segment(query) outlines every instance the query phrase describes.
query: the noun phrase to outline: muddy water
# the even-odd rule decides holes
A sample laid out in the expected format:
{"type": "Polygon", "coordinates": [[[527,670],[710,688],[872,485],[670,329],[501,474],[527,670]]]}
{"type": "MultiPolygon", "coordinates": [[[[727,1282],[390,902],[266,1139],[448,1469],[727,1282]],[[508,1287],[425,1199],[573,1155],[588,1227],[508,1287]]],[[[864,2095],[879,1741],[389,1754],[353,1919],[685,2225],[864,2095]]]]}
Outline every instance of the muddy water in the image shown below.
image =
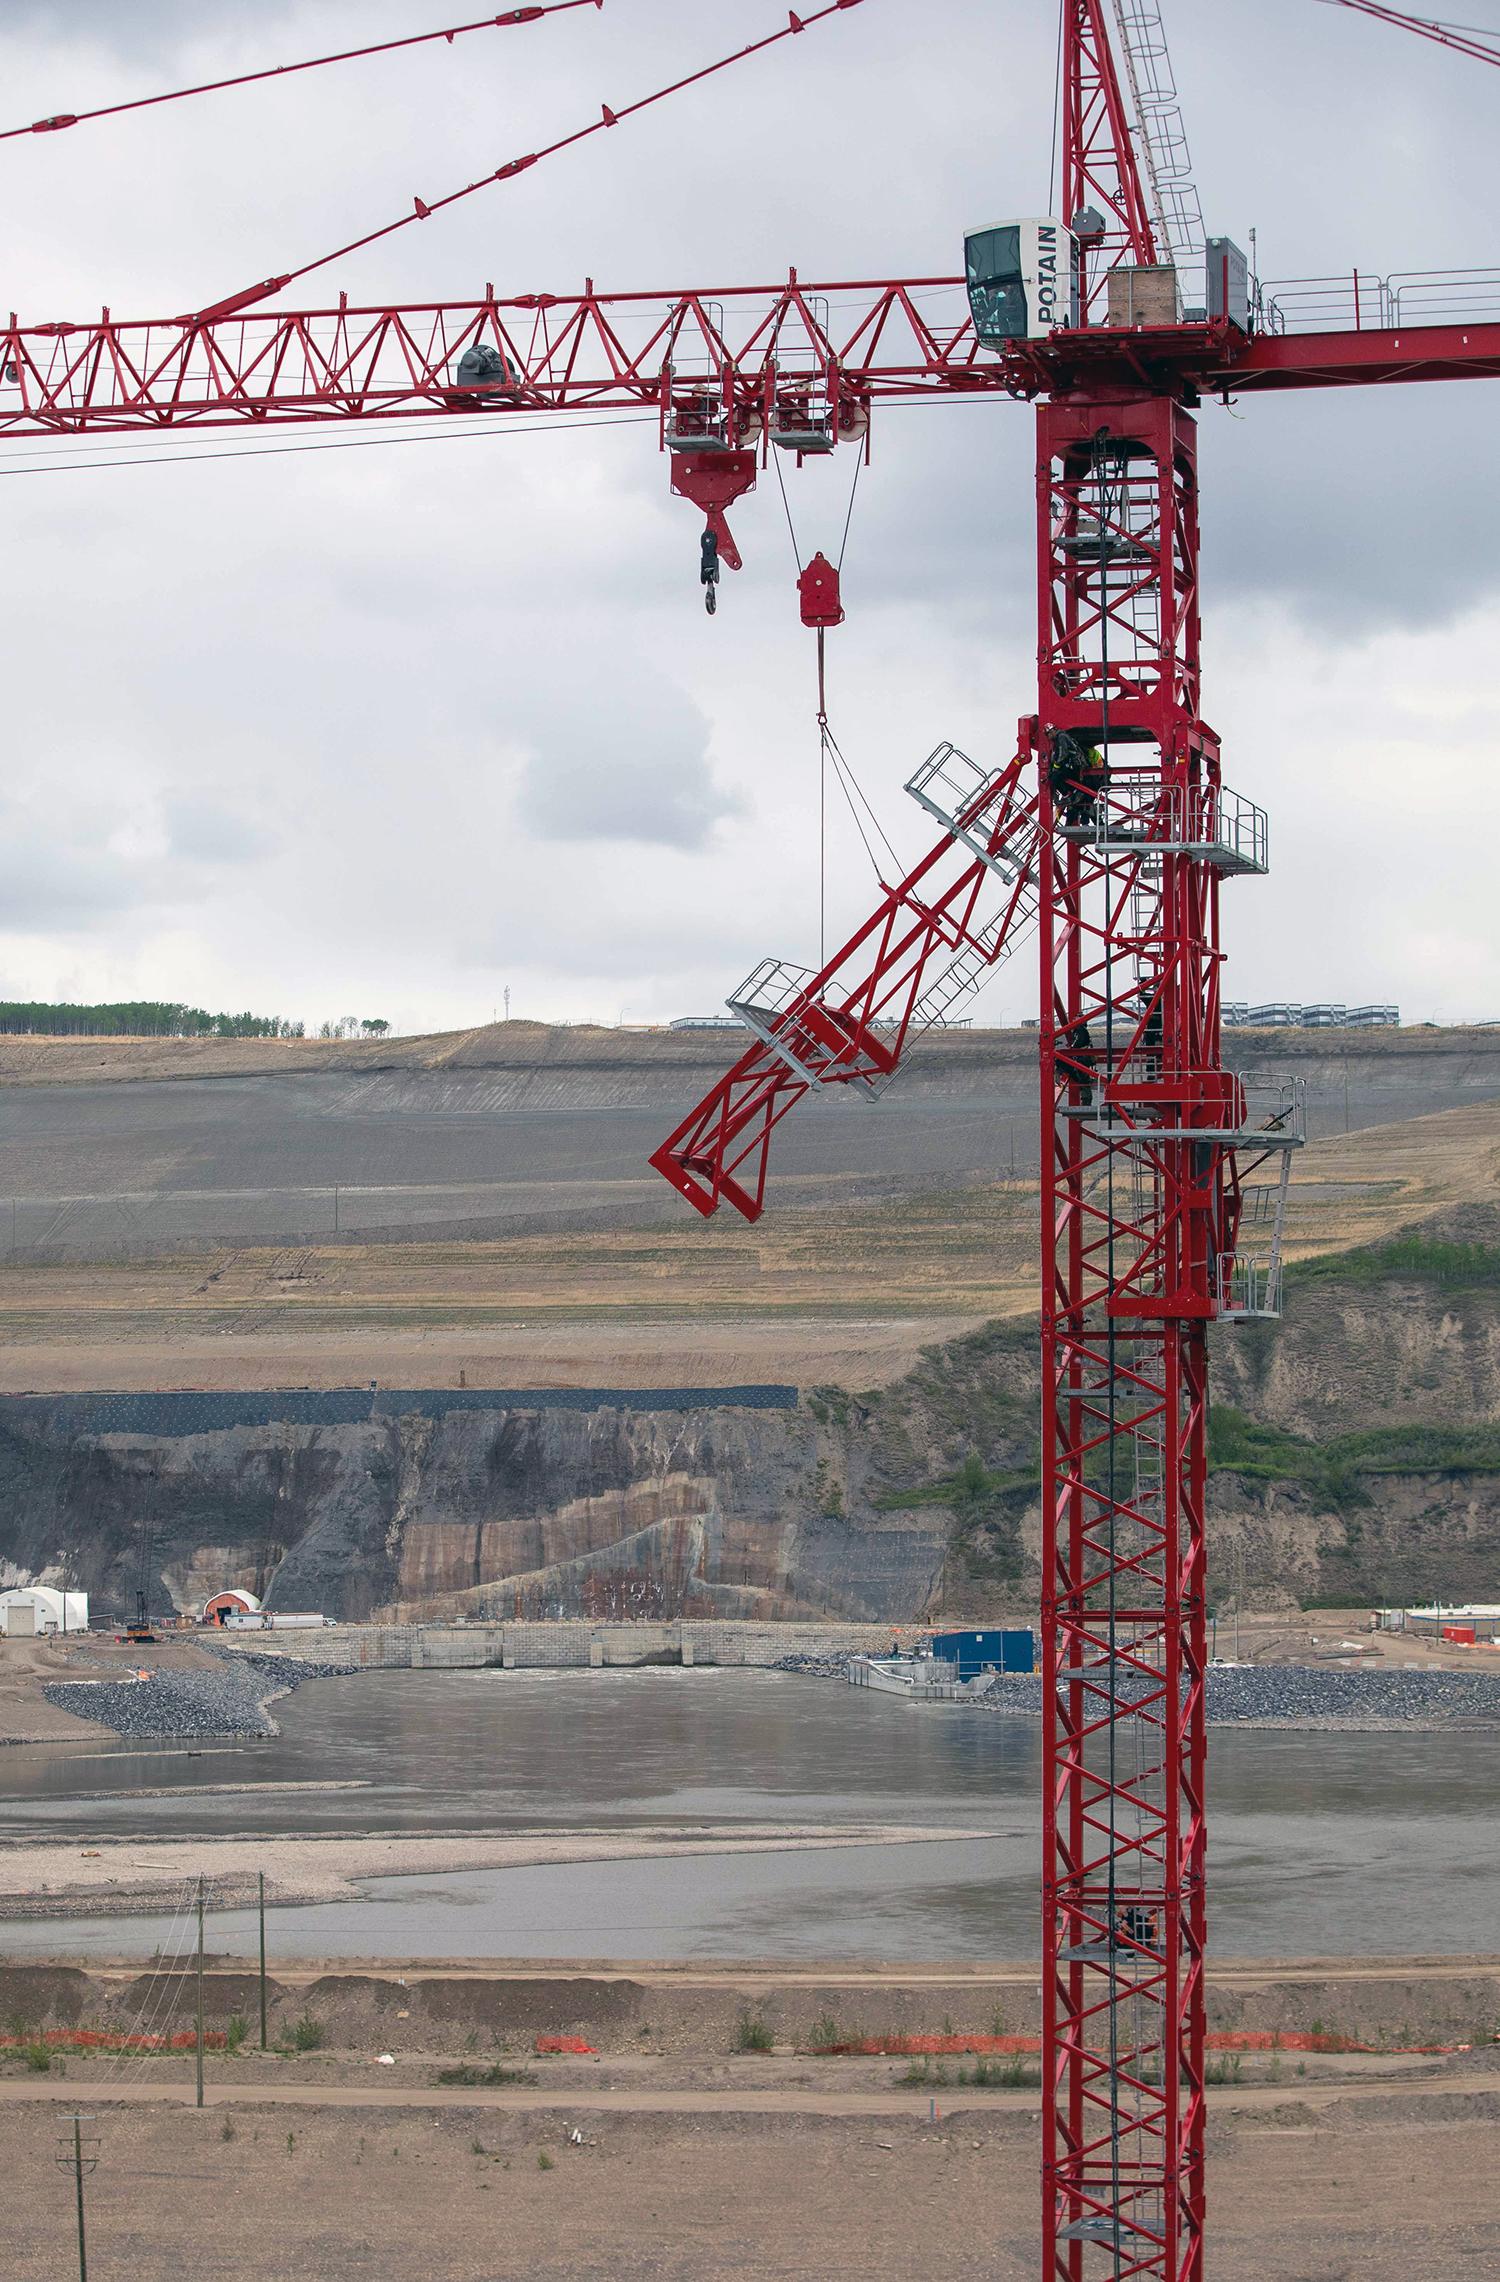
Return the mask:
{"type": "MultiPolygon", "coordinates": [[[[849,1956],[909,1960],[1028,1955],[1036,1946],[1039,1742],[1037,1724],[952,1705],[911,1706],[832,1683],[771,1674],[660,1671],[610,1674],[388,1673],[307,1685],[279,1707],[280,1737],[218,1750],[9,1751],[0,1756],[0,1833],[18,1835],[424,1832],[685,1822],[907,1823],[989,1834],[894,1847],[540,1867],[370,1880],[357,1901],[274,1910],[269,1945],[275,1956],[849,1956]],[[359,1784],[338,1791],[214,1792],[214,1785],[325,1781],[359,1784]]],[[[1447,1954],[1500,1949],[1500,1819],[1493,1815],[1493,1732],[1340,1734],[1218,1731],[1212,1737],[1213,1940],[1220,1955],[1447,1954]]],[[[161,1919],[0,1923],[0,1952],[149,1953],[165,1934],[161,1919]]],[[[243,1912],[215,1918],[214,1948],[244,1951],[254,1939],[243,1912]]]]}

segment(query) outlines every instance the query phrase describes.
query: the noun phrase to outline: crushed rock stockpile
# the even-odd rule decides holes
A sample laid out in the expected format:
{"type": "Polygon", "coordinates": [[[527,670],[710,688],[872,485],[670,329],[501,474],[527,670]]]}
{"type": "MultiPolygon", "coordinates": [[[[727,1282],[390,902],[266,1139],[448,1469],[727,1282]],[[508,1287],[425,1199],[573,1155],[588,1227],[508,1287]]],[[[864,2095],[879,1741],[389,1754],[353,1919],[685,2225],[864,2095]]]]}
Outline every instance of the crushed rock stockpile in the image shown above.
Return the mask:
{"type": "Polygon", "coordinates": [[[143,1738],[256,1737],[276,1734],[276,1724],[266,1708],[269,1702],[309,1679],[342,1676],[349,1666],[210,1648],[218,1667],[211,1671],[157,1672],[137,1681],[54,1682],[42,1691],[53,1706],[105,1727],[122,1736],[143,1738]]]}
{"type": "MultiPolygon", "coordinates": [[[[1330,1728],[1439,1727],[1467,1721],[1500,1722],[1500,1673],[1462,1673],[1438,1670],[1344,1671],[1288,1665],[1210,1669],[1206,1691],[1210,1725],[1330,1728]]],[[[278,1732],[266,1704],[306,1680],[352,1675],[348,1665],[224,1650],[214,1671],[161,1673],[139,1682],[53,1683],[43,1691],[51,1703],[126,1736],[144,1738],[256,1737],[278,1732]]],[[[999,1676],[986,1695],[970,1700],[969,1707],[1023,1717],[1040,1715],[1043,1683],[1039,1674],[999,1676]]],[[[775,1670],[843,1682],[844,1655],[783,1657],[775,1670]]]]}
{"type": "MultiPolygon", "coordinates": [[[[1335,1728],[1436,1727],[1467,1721],[1500,1722],[1500,1672],[1334,1670],[1296,1665],[1212,1667],[1207,1674],[1208,1723],[1219,1726],[1293,1726],[1305,1729],[1335,1728]]],[[[975,1707],[1008,1715],[1040,1716],[1044,1685],[1041,1675],[1000,1674],[984,1695],[967,1700],[975,1707]]],[[[843,1678],[846,1660],[842,1657],[789,1656],[780,1660],[776,1669],[818,1677],[843,1678]]]]}

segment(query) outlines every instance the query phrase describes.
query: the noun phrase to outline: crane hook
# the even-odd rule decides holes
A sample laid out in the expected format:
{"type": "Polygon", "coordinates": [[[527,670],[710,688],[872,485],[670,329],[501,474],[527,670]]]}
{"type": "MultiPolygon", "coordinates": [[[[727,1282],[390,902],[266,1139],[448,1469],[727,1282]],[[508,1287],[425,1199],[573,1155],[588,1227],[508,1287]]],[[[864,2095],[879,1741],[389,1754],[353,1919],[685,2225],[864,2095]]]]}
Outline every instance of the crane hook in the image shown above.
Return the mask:
{"type": "Polygon", "coordinates": [[[711,525],[703,531],[701,542],[700,579],[704,589],[704,601],[707,614],[714,615],[717,605],[717,588],[720,575],[719,544],[715,529],[711,525]]]}

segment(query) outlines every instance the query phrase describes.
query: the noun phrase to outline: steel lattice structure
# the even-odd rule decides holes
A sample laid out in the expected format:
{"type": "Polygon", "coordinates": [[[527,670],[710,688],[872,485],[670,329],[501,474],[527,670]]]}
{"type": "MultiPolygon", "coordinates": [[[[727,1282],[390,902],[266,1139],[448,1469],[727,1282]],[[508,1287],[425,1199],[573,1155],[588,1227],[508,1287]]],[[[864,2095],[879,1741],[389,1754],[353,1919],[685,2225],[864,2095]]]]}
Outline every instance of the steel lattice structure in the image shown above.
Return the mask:
{"type": "Polygon", "coordinates": [[[1280,1223],[1291,1151],[1302,1139],[1296,1088],[1226,1072],[1220,1055],[1220,884],[1266,870],[1266,818],[1222,785],[1218,742],[1201,715],[1196,402],[1228,372],[1275,387],[1457,374],[1496,349],[1494,329],[1355,336],[1342,344],[1215,338],[1211,326],[1113,327],[1106,321],[1111,270],[1159,261],[1100,0],[1068,0],[1063,83],[1065,214],[1093,205],[1078,328],[1007,359],[1015,393],[1037,394],[1038,682],[1035,713],[1021,721],[1019,761],[992,777],[944,747],[908,787],[943,820],[949,838],[884,898],[873,920],[815,976],[768,961],[731,1002],[758,1040],[652,1160],[701,1212],[726,1199],[752,1218],[763,1207],[769,1139],[779,1118],[815,1083],[881,1083],[927,1007],[955,1003],[1037,922],[1041,966],[1044,1805],[1044,2274],[1056,2282],[1132,2277],[1201,2282],[1204,2271],[1207,1327],[1278,1311],[1280,1223]],[[925,889],[944,852],[961,870],[956,904],[925,889]],[[970,906],[998,878],[1009,881],[987,923],[970,906]]]}
{"type": "MultiPolygon", "coordinates": [[[[1153,266],[1184,211],[1180,168],[1148,170],[1179,202],[1163,216],[1146,195],[1106,12],[1127,40],[1160,40],[1156,0],[1066,0],[1063,19],[1063,211],[1093,206],[1078,324],[992,354],[977,341],[958,277],[608,294],[528,293],[408,307],[261,309],[285,278],[178,318],[0,326],[0,434],[40,439],[483,415],[650,412],[678,490],[718,522],[769,453],[865,447],[872,407],[959,392],[1037,400],[1038,687],[1012,756],[993,768],[941,744],[907,786],[941,830],[927,857],[882,892],[866,925],[816,972],[768,959],[731,999],[753,1042],[651,1160],[696,1211],[762,1212],[775,1127],[818,1084],[880,1091],[920,1032],[944,1020],[1026,939],[1040,946],[1043,1197],[1045,1824],[1044,2272],[1048,2282],[1203,2282],[1206,1328],[1276,1312],[1279,1220],[1300,1114],[1293,1091],[1226,1072],[1220,1053],[1220,886],[1266,868],[1265,816],[1223,787],[1217,740],[1201,715],[1195,408],[1204,395],[1500,376],[1500,323],[1378,327],[1352,330],[1253,332],[1228,321],[1111,322],[1111,272],[1153,266]]],[[[1172,90],[1143,46],[1126,78],[1161,111],[1172,90]]]]}

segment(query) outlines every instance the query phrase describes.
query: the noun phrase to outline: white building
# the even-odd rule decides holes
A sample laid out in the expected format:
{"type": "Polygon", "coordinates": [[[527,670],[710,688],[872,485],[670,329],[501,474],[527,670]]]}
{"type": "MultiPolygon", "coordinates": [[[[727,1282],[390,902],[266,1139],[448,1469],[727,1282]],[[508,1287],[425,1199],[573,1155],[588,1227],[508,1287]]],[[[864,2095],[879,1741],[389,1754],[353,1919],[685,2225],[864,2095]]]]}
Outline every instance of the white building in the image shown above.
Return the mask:
{"type": "Polygon", "coordinates": [[[1500,1604],[1461,1604],[1455,1603],[1379,1611],[1380,1629],[1405,1632],[1414,1636],[1438,1639],[1447,1634],[1468,1635],[1476,1641],[1500,1641],[1500,1604]]]}
{"type": "Polygon", "coordinates": [[[86,1631],[89,1623],[88,1594],[36,1585],[9,1589],[0,1593],[0,1633],[8,1637],[32,1637],[86,1631]]]}
{"type": "Polygon", "coordinates": [[[243,1588],[225,1588],[210,1598],[204,1605],[201,1620],[204,1624],[224,1625],[237,1616],[260,1613],[262,1603],[255,1594],[243,1588]]]}

